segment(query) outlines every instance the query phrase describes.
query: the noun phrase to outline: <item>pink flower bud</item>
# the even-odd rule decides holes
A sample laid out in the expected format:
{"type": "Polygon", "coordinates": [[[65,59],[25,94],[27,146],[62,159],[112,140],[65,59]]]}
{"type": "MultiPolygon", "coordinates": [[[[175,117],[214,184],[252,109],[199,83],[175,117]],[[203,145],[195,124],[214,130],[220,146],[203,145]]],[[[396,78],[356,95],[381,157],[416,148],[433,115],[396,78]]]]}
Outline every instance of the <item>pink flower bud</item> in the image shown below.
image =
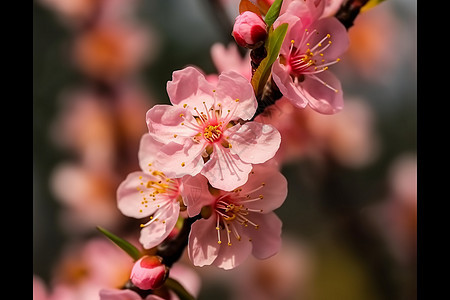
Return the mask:
{"type": "Polygon", "coordinates": [[[139,288],[145,290],[151,289],[155,289],[161,286],[165,281],[168,275],[169,268],[162,264],[162,258],[158,256],[149,256],[145,255],[136,261],[132,269],[130,278],[133,284],[139,288]]]}
{"type": "Polygon", "coordinates": [[[236,17],[234,25],[232,34],[236,41],[238,45],[248,48],[253,48],[264,41],[267,35],[266,25],[262,18],[256,14],[250,11],[246,11],[236,17]]]}

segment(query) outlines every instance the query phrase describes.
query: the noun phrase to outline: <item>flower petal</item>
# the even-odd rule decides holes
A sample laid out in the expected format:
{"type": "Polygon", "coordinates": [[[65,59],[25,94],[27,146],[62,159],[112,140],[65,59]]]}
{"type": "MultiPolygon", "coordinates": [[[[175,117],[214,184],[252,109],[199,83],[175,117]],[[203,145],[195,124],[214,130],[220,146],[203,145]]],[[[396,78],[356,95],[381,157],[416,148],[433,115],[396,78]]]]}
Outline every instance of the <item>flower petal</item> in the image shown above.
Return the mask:
{"type": "MultiPolygon", "coordinates": [[[[104,288],[99,291],[100,300],[142,300],[141,296],[135,292],[129,289],[116,289],[104,288]]],[[[150,298],[146,298],[146,300],[164,300],[158,296],[152,295],[154,297],[150,298]]]]}
{"type": "Polygon", "coordinates": [[[188,66],[188,67],[173,72],[172,77],[172,81],[167,81],[167,92],[172,104],[177,105],[181,105],[186,104],[193,108],[194,107],[203,107],[203,101],[210,107],[214,102],[213,90],[216,89],[206,79],[203,73],[193,66],[188,66]]]}
{"type": "Polygon", "coordinates": [[[155,138],[153,134],[145,133],[141,138],[138,152],[139,164],[143,171],[147,171],[150,165],[156,160],[157,154],[160,148],[164,146],[164,144],[160,142],[155,138]]]}
{"type": "Polygon", "coordinates": [[[305,0],[303,1],[292,1],[288,6],[286,10],[286,14],[291,14],[297,16],[301,19],[305,26],[307,26],[319,18],[322,14],[324,10],[326,1],[324,0],[319,1],[315,0],[305,0]]]}
{"type": "Polygon", "coordinates": [[[245,207],[252,209],[262,210],[263,214],[268,213],[280,207],[287,197],[287,180],[277,168],[273,167],[269,167],[262,165],[254,165],[253,169],[249,176],[248,180],[245,185],[241,187],[240,195],[247,196],[242,201],[245,207]],[[261,200],[245,202],[246,199],[256,199],[258,198],[262,198],[261,200]]]}
{"type": "Polygon", "coordinates": [[[215,228],[216,226],[214,217],[210,217],[209,219],[201,219],[196,221],[192,224],[191,231],[189,235],[188,250],[188,255],[191,261],[194,265],[199,267],[207,265],[211,265],[216,258],[218,254],[220,245],[218,243],[217,234],[215,228]]]}
{"type": "Polygon", "coordinates": [[[304,108],[308,103],[302,91],[294,82],[292,78],[289,74],[289,72],[278,60],[274,62],[272,69],[272,77],[280,91],[286,98],[290,100],[292,104],[299,108],[304,108]]]}
{"type": "Polygon", "coordinates": [[[208,180],[202,174],[198,174],[195,176],[187,176],[183,177],[183,199],[184,203],[187,207],[188,216],[192,217],[198,215],[200,212],[202,207],[207,205],[211,205],[215,200],[214,196],[209,192],[208,185],[208,180]]]}
{"type": "Polygon", "coordinates": [[[151,215],[158,209],[157,206],[161,204],[161,200],[156,201],[159,203],[154,204],[154,201],[150,201],[150,196],[144,192],[146,183],[151,180],[154,180],[154,176],[143,172],[131,172],[119,186],[117,190],[117,201],[118,209],[125,215],[129,217],[140,218],[146,217],[151,215]],[[145,201],[149,201],[148,205],[142,203],[145,201]]]}
{"type": "Polygon", "coordinates": [[[178,142],[180,138],[191,138],[198,132],[193,127],[197,126],[197,124],[191,113],[187,110],[181,107],[168,105],[156,105],[147,111],[146,116],[146,121],[149,133],[154,134],[154,136],[159,142],[166,143],[173,141],[178,142]],[[189,123],[194,124],[196,126],[181,125],[189,123]]]}
{"type": "MultiPolygon", "coordinates": [[[[257,101],[255,97],[253,88],[250,81],[235,71],[227,71],[219,74],[219,80],[217,85],[216,94],[217,99],[220,99],[220,102],[224,108],[228,108],[234,112],[231,118],[233,120],[237,120],[241,118],[245,120],[251,119],[256,111],[257,105],[257,101]],[[238,106],[235,111],[233,107],[238,106]]],[[[223,109],[223,116],[227,115],[227,110],[223,109]]]]}
{"type": "Polygon", "coordinates": [[[277,129],[271,125],[254,122],[248,122],[238,128],[234,127],[230,128],[227,132],[228,140],[232,146],[230,152],[236,155],[245,162],[255,164],[262,163],[272,158],[279,148],[281,141],[281,136],[277,129]]]}
{"type": "Polygon", "coordinates": [[[209,181],[210,184],[214,187],[221,190],[230,191],[244,184],[247,180],[252,167],[251,164],[245,162],[240,159],[238,155],[234,154],[228,149],[223,148],[221,145],[214,145],[214,152],[211,154],[210,159],[204,166],[201,172],[209,181]]]}
{"type": "Polygon", "coordinates": [[[270,257],[278,253],[281,247],[282,240],[281,239],[282,226],[282,222],[278,216],[273,212],[267,214],[262,214],[254,213],[248,216],[250,220],[258,225],[258,230],[253,227],[249,226],[244,229],[246,234],[252,239],[253,248],[252,253],[256,258],[261,259],[265,259],[270,257]]]}
{"type": "Polygon", "coordinates": [[[155,213],[152,218],[151,223],[142,228],[140,236],[139,241],[145,249],[149,249],[154,247],[161,243],[170,234],[176,223],[179,215],[180,207],[178,202],[172,202],[160,207],[155,213]]]}
{"type": "Polygon", "coordinates": [[[237,240],[234,235],[230,232],[231,244],[232,245],[228,245],[228,240],[227,236],[222,233],[227,229],[221,230],[222,234],[221,238],[222,242],[217,258],[214,260],[213,265],[226,270],[232,269],[238,266],[246,260],[252,252],[252,244],[249,240],[247,236],[242,232],[239,224],[236,228],[241,236],[241,240],[237,240]]]}
{"type": "Polygon", "coordinates": [[[305,76],[305,80],[301,83],[303,90],[311,108],[320,113],[325,114],[334,114],[342,110],[344,105],[343,93],[340,81],[334,74],[329,71],[325,71],[321,73],[313,75],[305,76]],[[328,85],[334,89],[331,89],[324,84],[328,85]]]}
{"type": "Polygon", "coordinates": [[[309,41],[310,45],[315,45],[328,34],[330,34],[330,38],[326,42],[331,41],[331,45],[322,52],[324,58],[326,62],[336,60],[340,56],[348,49],[349,45],[349,40],[348,33],[344,25],[334,17],[327,18],[321,19],[313,23],[310,27],[310,31],[314,29],[316,30],[316,32],[309,41]]]}
{"type": "Polygon", "coordinates": [[[154,167],[163,172],[168,178],[180,178],[186,175],[194,176],[200,172],[204,164],[204,163],[201,155],[205,146],[201,143],[194,142],[192,139],[184,139],[182,144],[171,142],[160,148],[157,154],[157,158],[154,163],[154,167]]]}

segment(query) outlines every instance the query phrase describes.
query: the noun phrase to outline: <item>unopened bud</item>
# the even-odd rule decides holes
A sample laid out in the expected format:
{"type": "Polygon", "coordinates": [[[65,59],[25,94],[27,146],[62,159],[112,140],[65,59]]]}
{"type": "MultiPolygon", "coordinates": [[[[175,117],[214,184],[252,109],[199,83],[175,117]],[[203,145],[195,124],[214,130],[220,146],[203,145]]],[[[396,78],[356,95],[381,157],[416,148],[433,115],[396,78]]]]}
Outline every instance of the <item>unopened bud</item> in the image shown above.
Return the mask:
{"type": "Polygon", "coordinates": [[[236,17],[234,25],[232,34],[237,44],[243,47],[250,48],[254,48],[262,44],[266,38],[267,34],[266,25],[262,18],[253,12],[250,11],[246,11],[236,17]]]}
{"type": "Polygon", "coordinates": [[[156,289],[163,285],[167,277],[169,272],[169,268],[162,264],[162,258],[158,256],[149,256],[145,255],[136,261],[132,269],[130,278],[132,283],[139,288],[143,290],[156,289]]]}

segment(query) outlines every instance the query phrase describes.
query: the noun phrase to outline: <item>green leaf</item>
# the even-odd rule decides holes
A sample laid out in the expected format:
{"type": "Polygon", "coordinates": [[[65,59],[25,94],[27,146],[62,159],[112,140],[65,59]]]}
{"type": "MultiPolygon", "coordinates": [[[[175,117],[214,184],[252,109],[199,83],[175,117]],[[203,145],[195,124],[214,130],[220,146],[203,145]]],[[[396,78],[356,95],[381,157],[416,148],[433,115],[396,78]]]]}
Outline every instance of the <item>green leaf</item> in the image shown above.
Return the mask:
{"type": "Polygon", "coordinates": [[[288,29],[288,24],[284,23],[279,26],[273,31],[273,27],[270,28],[268,37],[266,42],[266,46],[267,55],[261,62],[259,66],[255,72],[252,78],[251,82],[254,88],[255,94],[257,98],[262,94],[265,85],[271,73],[271,68],[273,64],[278,57],[278,55],[288,29]]]}
{"type": "Polygon", "coordinates": [[[370,0],[361,8],[361,12],[364,12],[374,7],[382,2],[386,1],[384,0],[370,0]]]}
{"type": "Polygon", "coordinates": [[[170,278],[167,278],[164,284],[166,287],[176,293],[176,294],[180,299],[181,300],[195,300],[195,298],[181,285],[178,281],[174,279],[169,277],[170,278]]]}
{"type": "Polygon", "coordinates": [[[127,241],[117,236],[103,228],[97,225],[97,229],[113,242],[123,250],[129,255],[136,261],[142,256],[140,251],[133,245],[127,241]]]}
{"type": "Polygon", "coordinates": [[[268,10],[266,15],[265,18],[265,23],[267,24],[267,28],[270,28],[277,18],[278,18],[282,4],[283,0],[275,0],[268,10]]]}

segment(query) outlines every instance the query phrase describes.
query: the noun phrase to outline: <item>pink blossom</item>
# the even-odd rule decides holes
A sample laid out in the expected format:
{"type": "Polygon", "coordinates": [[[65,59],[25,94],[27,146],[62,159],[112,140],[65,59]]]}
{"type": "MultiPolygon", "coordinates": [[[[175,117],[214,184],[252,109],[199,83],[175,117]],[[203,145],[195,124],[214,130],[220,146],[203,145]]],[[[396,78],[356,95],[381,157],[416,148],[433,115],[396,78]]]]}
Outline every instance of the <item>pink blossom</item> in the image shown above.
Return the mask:
{"type": "MultiPolygon", "coordinates": [[[[192,268],[182,263],[177,262],[170,268],[170,277],[179,282],[192,296],[197,297],[199,294],[201,286],[201,278],[192,268]]],[[[143,298],[134,291],[127,289],[121,289],[105,288],[100,291],[100,300],[142,300],[143,298]]],[[[158,293],[161,297],[157,295],[149,295],[143,300],[178,300],[180,299],[174,292],[163,285],[163,286],[158,289],[158,293]]]]}
{"type": "Polygon", "coordinates": [[[147,112],[147,123],[149,131],[154,138],[153,148],[159,150],[154,161],[156,167],[172,178],[179,178],[186,175],[193,176],[200,173],[207,177],[211,185],[216,188],[230,191],[246,182],[253,164],[263,163],[273,157],[278,149],[281,138],[279,133],[272,125],[266,125],[256,122],[241,122],[249,119],[254,115],[257,105],[252,86],[248,80],[234,71],[221,72],[216,87],[208,82],[200,71],[193,67],[188,67],[173,73],[173,80],[168,82],[167,89],[172,105],[156,105],[147,112]]]}
{"type": "Polygon", "coordinates": [[[127,177],[119,186],[117,190],[118,209],[125,215],[130,217],[139,218],[150,217],[150,221],[141,225],[142,229],[139,241],[147,249],[154,247],[163,241],[170,234],[176,223],[179,215],[181,196],[181,184],[179,179],[173,179],[168,177],[162,172],[152,168],[152,164],[154,157],[152,145],[155,141],[150,134],[144,134],[141,140],[139,152],[139,161],[142,171],[131,172],[127,177]]]}
{"type": "Polygon", "coordinates": [[[287,195],[287,182],[285,178],[277,169],[263,165],[255,165],[246,184],[230,192],[219,191],[218,194],[213,195],[207,192],[207,186],[206,179],[200,175],[187,179],[185,183],[186,192],[185,202],[188,208],[189,215],[196,215],[202,210],[202,215],[209,210],[211,214],[207,219],[200,219],[193,224],[189,238],[188,251],[189,258],[195,266],[213,265],[225,269],[231,269],[241,264],[250,254],[259,259],[265,259],[277,253],[281,246],[281,232],[282,222],[273,211],[283,203],[287,195]]]}
{"type": "Polygon", "coordinates": [[[272,70],[273,79],[283,95],[291,101],[296,107],[303,108],[308,105],[321,114],[335,114],[343,108],[343,95],[340,80],[328,70],[330,66],[340,61],[339,56],[345,52],[349,43],[347,31],[343,25],[334,17],[318,19],[323,11],[323,5],[316,7],[312,4],[308,6],[311,1],[307,1],[302,5],[303,1],[297,1],[291,3],[287,9],[286,13],[279,17],[274,26],[284,23],[288,23],[288,31],[281,48],[279,58],[274,64],[272,70]]]}
{"type": "Polygon", "coordinates": [[[246,11],[236,17],[232,33],[233,36],[238,45],[248,48],[253,48],[259,45],[266,39],[267,35],[266,25],[263,19],[252,11],[246,11]]]}
{"type": "Polygon", "coordinates": [[[132,269],[130,278],[132,283],[139,288],[144,290],[155,289],[160,287],[164,282],[167,277],[169,270],[169,268],[162,263],[162,258],[157,256],[152,256],[144,255],[137,261],[135,263],[132,269]]]}

